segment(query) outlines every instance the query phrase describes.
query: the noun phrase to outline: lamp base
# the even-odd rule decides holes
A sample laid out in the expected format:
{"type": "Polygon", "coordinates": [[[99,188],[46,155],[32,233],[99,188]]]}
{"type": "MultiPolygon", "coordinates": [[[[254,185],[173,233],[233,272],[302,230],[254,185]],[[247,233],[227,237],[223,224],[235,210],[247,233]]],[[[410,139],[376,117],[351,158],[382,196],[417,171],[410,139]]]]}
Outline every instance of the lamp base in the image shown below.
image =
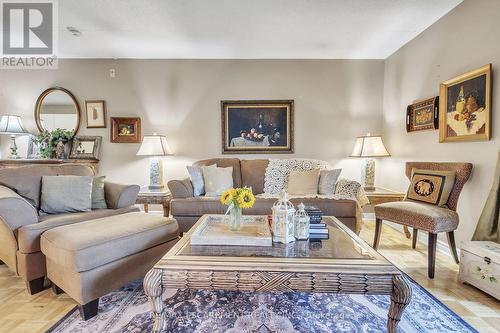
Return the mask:
{"type": "Polygon", "coordinates": [[[149,189],[160,189],[164,188],[163,177],[163,164],[162,160],[156,157],[152,157],[150,160],[150,182],[149,189]]]}
{"type": "Polygon", "coordinates": [[[11,136],[10,152],[9,159],[18,159],[20,158],[17,153],[17,146],[15,140],[15,135],[11,135],[10,138],[11,136]]]}
{"type": "Polygon", "coordinates": [[[370,158],[367,158],[363,160],[362,167],[361,180],[365,190],[367,191],[371,191],[375,190],[375,160],[370,158]]]}

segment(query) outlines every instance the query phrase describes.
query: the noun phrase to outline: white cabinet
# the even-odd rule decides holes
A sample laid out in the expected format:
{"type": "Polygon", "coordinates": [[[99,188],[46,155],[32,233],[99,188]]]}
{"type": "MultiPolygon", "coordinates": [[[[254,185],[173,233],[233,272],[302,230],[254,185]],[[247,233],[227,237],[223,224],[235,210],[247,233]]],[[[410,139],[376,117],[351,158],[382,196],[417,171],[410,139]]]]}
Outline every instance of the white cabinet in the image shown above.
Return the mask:
{"type": "Polygon", "coordinates": [[[470,284],[500,300],[500,244],[487,241],[471,241],[462,243],[459,276],[459,281],[470,284]]]}

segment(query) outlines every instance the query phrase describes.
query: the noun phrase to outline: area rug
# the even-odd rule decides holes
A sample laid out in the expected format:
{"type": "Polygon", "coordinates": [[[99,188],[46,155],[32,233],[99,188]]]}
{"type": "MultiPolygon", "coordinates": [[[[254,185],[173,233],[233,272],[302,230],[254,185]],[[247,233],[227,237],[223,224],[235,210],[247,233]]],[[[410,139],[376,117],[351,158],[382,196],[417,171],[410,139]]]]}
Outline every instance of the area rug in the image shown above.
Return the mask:
{"type": "MultiPolygon", "coordinates": [[[[164,295],[168,325],[165,332],[174,333],[196,332],[201,333],[255,333],[340,332],[344,333],[357,332],[369,333],[386,332],[386,321],[390,300],[388,296],[295,293],[263,293],[186,290],[167,290],[164,295]]],[[[55,325],[49,332],[54,333],[83,333],[92,332],[113,333],[122,332],[135,333],[151,331],[153,322],[149,304],[142,287],[142,281],[138,281],[100,298],[99,315],[86,322],[82,321],[76,308],[55,325]]],[[[405,311],[399,326],[399,332],[413,333],[434,332],[476,332],[473,328],[414,281],[410,280],[413,295],[411,302],[405,311]]]]}

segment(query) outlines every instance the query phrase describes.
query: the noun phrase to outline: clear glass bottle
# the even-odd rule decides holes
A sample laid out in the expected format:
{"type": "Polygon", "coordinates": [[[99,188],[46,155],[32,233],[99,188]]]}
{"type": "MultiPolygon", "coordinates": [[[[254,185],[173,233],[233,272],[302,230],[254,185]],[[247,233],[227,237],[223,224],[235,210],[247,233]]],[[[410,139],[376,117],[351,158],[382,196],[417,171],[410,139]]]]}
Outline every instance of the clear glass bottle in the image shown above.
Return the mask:
{"type": "Polygon", "coordinates": [[[302,203],[297,206],[298,209],[295,215],[294,221],[295,221],[294,235],[297,240],[307,240],[309,237],[310,218],[307,214],[305,210],[305,205],[302,203]]]}

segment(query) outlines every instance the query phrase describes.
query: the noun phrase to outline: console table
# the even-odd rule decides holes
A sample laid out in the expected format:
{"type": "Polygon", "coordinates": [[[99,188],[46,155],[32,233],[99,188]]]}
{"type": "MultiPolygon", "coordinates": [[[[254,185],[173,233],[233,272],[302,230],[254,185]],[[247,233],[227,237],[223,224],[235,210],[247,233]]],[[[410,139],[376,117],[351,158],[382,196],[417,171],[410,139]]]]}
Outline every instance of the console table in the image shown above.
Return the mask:
{"type": "Polygon", "coordinates": [[[30,165],[51,165],[74,164],[87,165],[93,169],[97,174],[97,168],[99,161],[98,159],[0,159],[0,168],[13,168],[25,166],[30,165]]]}

